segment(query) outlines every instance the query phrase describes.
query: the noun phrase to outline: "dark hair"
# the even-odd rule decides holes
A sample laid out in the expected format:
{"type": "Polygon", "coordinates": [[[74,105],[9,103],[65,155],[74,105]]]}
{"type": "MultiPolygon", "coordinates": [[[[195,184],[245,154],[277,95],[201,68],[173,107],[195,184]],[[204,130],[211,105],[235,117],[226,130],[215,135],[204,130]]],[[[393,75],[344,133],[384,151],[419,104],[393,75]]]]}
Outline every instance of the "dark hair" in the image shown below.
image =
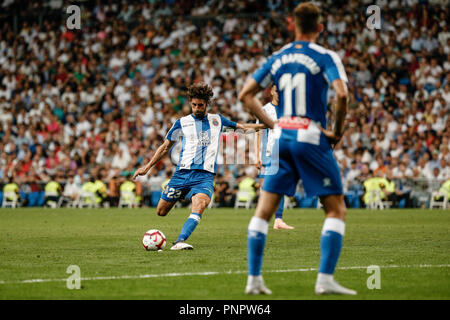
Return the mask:
{"type": "Polygon", "coordinates": [[[316,5],[311,2],[307,2],[299,5],[294,9],[294,17],[296,26],[299,31],[303,34],[313,33],[317,32],[317,28],[319,23],[320,13],[320,9],[316,5]]]}
{"type": "Polygon", "coordinates": [[[189,86],[188,89],[187,95],[190,102],[193,99],[200,99],[205,100],[208,105],[210,100],[213,96],[213,92],[212,88],[208,84],[201,82],[200,83],[196,83],[189,86]]]}

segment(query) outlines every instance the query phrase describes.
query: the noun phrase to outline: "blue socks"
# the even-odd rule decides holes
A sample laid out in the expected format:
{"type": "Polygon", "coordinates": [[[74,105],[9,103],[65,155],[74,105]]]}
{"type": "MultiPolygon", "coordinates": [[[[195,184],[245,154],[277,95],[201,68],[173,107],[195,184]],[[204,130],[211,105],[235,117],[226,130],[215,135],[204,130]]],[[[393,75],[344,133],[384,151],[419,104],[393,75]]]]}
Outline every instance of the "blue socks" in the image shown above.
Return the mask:
{"type": "Polygon", "coordinates": [[[275,214],[275,218],[278,219],[278,218],[281,219],[283,214],[285,198],[284,194],[281,198],[280,204],[278,208],[278,209],[275,214]]]}
{"type": "Polygon", "coordinates": [[[248,227],[247,242],[247,250],[248,274],[251,276],[257,276],[261,275],[261,271],[263,259],[264,251],[265,244],[268,231],[269,222],[263,219],[253,216],[248,227]]]}
{"type": "Polygon", "coordinates": [[[190,215],[184,224],[180,233],[180,234],[177,239],[176,242],[183,241],[187,240],[188,238],[192,233],[193,232],[200,221],[202,216],[198,213],[191,213],[190,215]]]}
{"type": "Polygon", "coordinates": [[[335,218],[326,218],[323,227],[321,237],[320,245],[321,255],[319,269],[319,273],[327,274],[330,275],[334,274],[335,268],[337,264],[342,246],[345,229],[345,221],[335,218]]]}
{"type": "MultiPolygon", "coordinates": [[[[345,232],[345,221],[335,218],[326,218],[323,226],[320,244],[321,256],[319,268],[319,274],[333,275],[339,258],[345,232]]],[[[265,246],[266,238],[268,231],[269,222],[263,219],[253,216],[248,227],[247,242],[248,275],[253,276],[257,276],[261,275],[261,271],[265,246]]]]}

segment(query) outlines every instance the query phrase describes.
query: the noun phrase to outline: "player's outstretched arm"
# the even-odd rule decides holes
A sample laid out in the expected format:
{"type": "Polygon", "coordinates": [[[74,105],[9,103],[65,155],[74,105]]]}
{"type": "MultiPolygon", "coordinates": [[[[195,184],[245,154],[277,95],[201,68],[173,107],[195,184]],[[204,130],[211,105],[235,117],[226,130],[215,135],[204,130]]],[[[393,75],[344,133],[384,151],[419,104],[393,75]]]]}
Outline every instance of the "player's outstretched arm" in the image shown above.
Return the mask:
{"type": "Polygon", "coordinates": [[[334,108],[334,125],[332,130],[326,130],[322,128],[321,129],[324,134],[328,139],[333,148],[339,142],[343,136],[345,125],[345,120],[347,112],[348,100],[348,91],[346,83],[342,79],[337,79],[332,82],[333,88],[336,94],[336,102],[334,108]]]}
{"type": "Polygon", "coordinates": [[[267,128],[269,127],[265,124],[261,124],[245,123],[237,123],[236,126],[237,129],[241,129],[245,131],[252,130],[258,130],[267,128]]]}
{"type": "Polygon", "coordinates": [[[262,103],[256,98],[256,94],[262,90],[261,86],[253,79],[250,79],[244,86],[239,94],[238,98],[250,112],[252,112],[262,123],[266,124],[269,128],[273,129],[275,122],[262,110],[262,103]]]}
{"type": "Polygon", "coordinates": [[[157,149],[155,154],[147,164],[137,169],[133,176],[134,180],[137,176],[146,175],[151,168],[157,163],[168,153],[175,142],[176,141],[165,140],[163,144],[157,149]]]}

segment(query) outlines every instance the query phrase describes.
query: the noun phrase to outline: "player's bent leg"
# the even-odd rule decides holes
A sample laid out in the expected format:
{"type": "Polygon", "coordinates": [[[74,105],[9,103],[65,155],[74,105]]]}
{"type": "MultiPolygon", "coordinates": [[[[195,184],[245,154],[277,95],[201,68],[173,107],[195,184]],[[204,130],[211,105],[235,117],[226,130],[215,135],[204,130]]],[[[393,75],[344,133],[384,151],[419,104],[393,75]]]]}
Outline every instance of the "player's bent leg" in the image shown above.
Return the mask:
{"type": "Polygon", "coordinates": [[[202,215],[204,211],[210,203],[210,198],[207,194],[201,193],[197,193],[192,198],[192,205],[191,210],[192,210],[190,215],[184,224],[180,233],[175,243],[171,248],[171,250],[192,250],[193,246],[186,243],[185,242],[189,237],[195,229],[201,220],[202,215]]]}
{"type": "Polygon", "coordinates": [[[176,201],[167,201],[161,198],[158,203],[156,210],[157,215],[162,216],[166,216],[170,211],[176,203],[176,201]]]}
{"type": "Polygon", "coordinates": [[[356,291],[345,288],[340,285],[334,280],[333,276],[340,254],[343,242],[343,238],[345,233],[345,221],[346,209],[343,195],[329,195],[320,198],[326,215],[326,218],[322,229],[320,245],[321,255],[318,275],[315,288],[315,294],[340,294],[355,295],[356,291]]]}
{"type": "Polygon", "coordinates": [[[250,222],[248,229],[247,240],[248,278],[245,293],[254,295],[261,294],[271,294],[271,292],[265,285],[261,272],[265,243],[270,219],[277,209],[279,205],[282,195],[265,191],[263,190],[257,205],[256,211],[250,222]]]}

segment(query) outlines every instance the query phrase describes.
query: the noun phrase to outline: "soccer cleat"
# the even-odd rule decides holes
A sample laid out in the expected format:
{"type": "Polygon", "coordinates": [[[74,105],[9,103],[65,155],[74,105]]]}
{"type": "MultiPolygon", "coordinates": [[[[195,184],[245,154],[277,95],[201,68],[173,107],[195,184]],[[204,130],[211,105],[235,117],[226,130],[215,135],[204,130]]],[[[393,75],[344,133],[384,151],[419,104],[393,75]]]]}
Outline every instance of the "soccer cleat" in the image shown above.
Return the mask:
{"type": "Polygon", "coordinates": [[[340,285],[334,280],[330,280],[328,281],[320,282],[318,281],[315,286],[315,291],[316,295],[336,294],[349,295],[355,295],[358,293],[354,290],[348,289],[340,285]]]}
{"type": "Polygon", "coordinates": [[[288,225],[281,219],[275,219],[274,225],[273,228],[276,229],[294,229],[294,227],[288,225]]]}
{"type": "Polygon", "coordinates": [[[175,243],[174,244],[170,250],[193,250],[193,246],[186,243],[182,241],[180,241],[175,243]]]}
{"type": "Polygon", "coordinates": [[[254,277],[255,276],[249,276],[245,290],[245,294],[250,295],[257,295],[262,294],[271,295],[272,291],[265,286],[262,276],[258,276],[254,277]]]}

